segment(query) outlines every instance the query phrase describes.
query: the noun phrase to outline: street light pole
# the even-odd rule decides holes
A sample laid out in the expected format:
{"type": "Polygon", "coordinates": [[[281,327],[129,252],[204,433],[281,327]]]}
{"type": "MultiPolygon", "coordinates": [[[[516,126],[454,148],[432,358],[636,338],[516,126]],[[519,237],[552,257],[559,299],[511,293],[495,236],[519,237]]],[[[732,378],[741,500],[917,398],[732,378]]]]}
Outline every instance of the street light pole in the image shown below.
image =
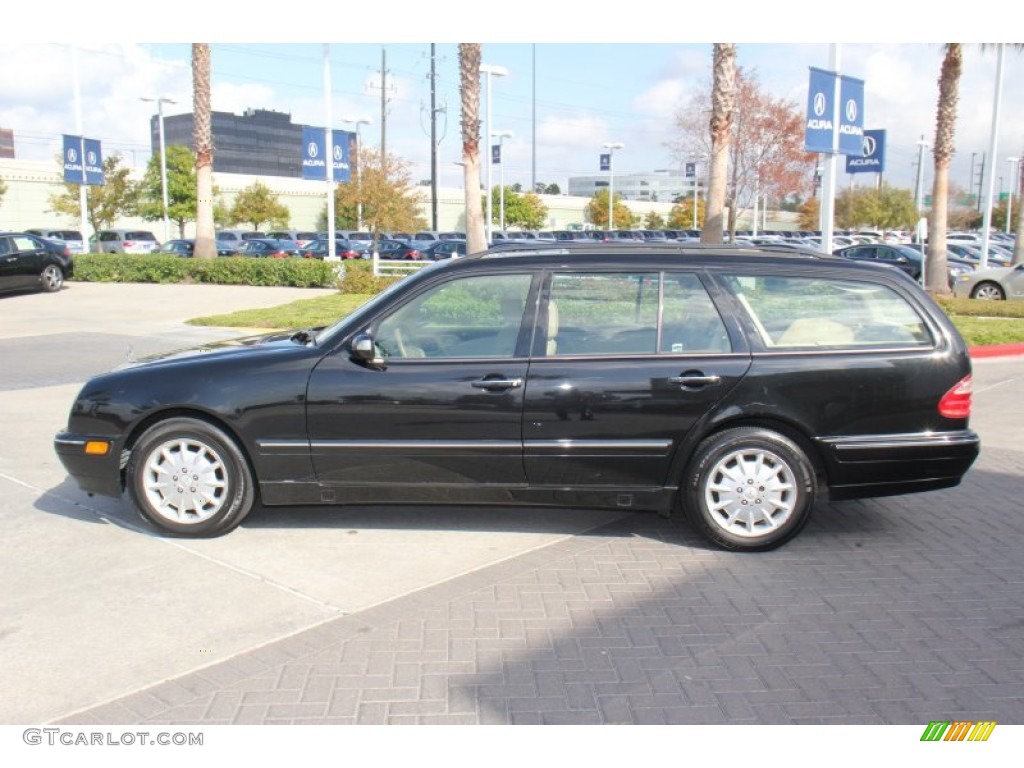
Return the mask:
{"type": "Polygon", "coordinates": [[[609,212],[608,231],[611,231],[613,227],[614,195],[614,150],[623,148],[624,144],[620,142],[604,142],[603,147],[609,151],[609,201],[608,208],[609,212]]]}
{"type": "Polygon", "coordinates": [[[178,102],[167,97],[139,97],[142,102],[156,102],[158,107],[158,125],[161,179],[163,226],[163,242],[167,242],[170,238],[169,227],[169,204],[167,179],[166,156],[163,107],[163,103],[174,104],[178,102]]]}
{"type": "Polygon", "coordinates": [[[504,164],[503,143],[505,138],[510,138],[514,135],[512,131],[496,131],[491,134],[492,138],[497,138],[499,141],[499,148],[498,161],[500,166],[499,179],[500,192],[499,211],[499,230],[504,232],[505,228],[505,200],[504,185],[504,164]]]}
{"type": "MultiPolygon", "coordinates": [[[[485,91],[487,104],[486,109],[486,129],[484,136],[490,137],[492,125],[492,102],[491,89],[492,77],[502,77],[508,75],[508,69],[497,65],[480,64],[480,72],[486,75],[486,84],[485,91]]],[[[489,247],[492,240],[492,221],[493,213],[492,190],[492,164],[489,157],[487,161],[486,186],[486,211],[485,234],[488,246],[489,247]]],[[[490,150],[490,139],[488,138],[488,154],[490,150]]]]}
{"type": "Polygon", "coordinates": [[[1010,178],[1008,204],[1005,229],[1005,233],[1008,234],[1011,232],[1011,225],[1014,191],[1019,158],[1009,157],[1008,162],[1010,165],[1010,178]]]}
{"type": "Polygon", "coordinates": [[[361,179],[361,139],[360,126],[364,124],[370,125],[372,121],[367,118],[361,118],[357,119],[343,119],[342,122],[346,124],[354,124],[356,135],[356,148],[355,171],[357,206],[357,230],[361,232],[363,228],[362,209],[362,193],[360,181],[361,179]]]}

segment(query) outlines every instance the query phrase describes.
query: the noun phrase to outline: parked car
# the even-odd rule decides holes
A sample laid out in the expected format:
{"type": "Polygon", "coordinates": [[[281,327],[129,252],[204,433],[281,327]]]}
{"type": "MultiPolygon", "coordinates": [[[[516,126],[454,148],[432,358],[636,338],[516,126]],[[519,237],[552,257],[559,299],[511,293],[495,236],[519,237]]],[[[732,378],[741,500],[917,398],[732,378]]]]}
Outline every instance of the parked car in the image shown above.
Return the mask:
{"type": "Polygon", "coordinates": [[[151,231],[136,229],[113,229],[111,230],[101,230],[95,235],[101,251],[105,253],[148,254],[153,253],[159,250],[159,242],[151,231]]]}
{"type": "MultiPolygon", "coordinates": [[[[370,244],[359,241],[351,241],[341,238],[335,238],[335,257],[347,260],[350,259],[371,258],[370,244]]],[[[323,259],[329,255],[329,239],[319,239],[298,248],[298,254],[305,258],[316,258],[323,259]]]]}
{"type": "MultiPolygon", "coordinates": [[[[161,246],[161,252],[174,254],[184,257],[194,257],[195,239],[190,238],[188,239],[177,239],[168,241],[161,246]]],[[[216,252],[218,256],[228,256],[237,255],[238,251],[236,248],[227,245],[222,241],[216,241],[216,252]]]]}
{"type": "Polygon", "coordinates": [[[74,229],[52,228],[31,228],[24,231],[31,234],[60,243],[66,244],[69,253],[74,254],[80,254],[85,252],[85,241],[80,231],[74,229]]]}
{"type": "Polygon", "coordinates": [[[36,235],[20,232],[0,232],[0,291],[37,290],[56,292],[63,287],[65,279],[73,275],[74,265],[69,248],[66,243],[45,239],[36,235]]]}
{"type": "Polygon", "coordinates": [[[265,237],[282,241],[293,241],[296,247],[301,247],[318,239],[318,232],[297,230],[292,229],[290,230],[279,230],[268,232],[265,237]]]}
{"type": "Polygon", "coordinates": [[[438,242],[423,251],[423,259],[435,261],[453,258],[459,258],[467,254],[467,245],[466,241],[451,240],[438,242]]]}
{"type": "Polygon", "coordinates": [[[253,230],[220,230],[215,233],[215,237],[219,245],[223,244],[227,247],[231,247],[237,250],[245,240],[252,239],[263,238],[267,237],[266,233],[253,230]]]}
{"type": "Polygon", "coordinates": [[[953,286],[954,295],[961,298],[967,298],[991,300],[1024,299],[1024,263],[1013,266],[992,268],[974,271],[960,276],[953,286]]]}
{"type": "Polygon", "coordinates": [[[218,536],[236,527],[255,505],[437,504],[574,506],[684,513],[694,527],[727,550],[764,550],[796,536],[825,490],[833,500],[938,490],[957,485],[979,454],[979,438],[969,427],[972,364],[965,344],[948,317],[920,287],[896,271],[829,256],[782,255],[753,248],[565,244],[466,256],[417,271],[330,327],[279,333],[146,358],[91,379],[80,389],[54,447],[66,469],[86,492],[119,497],[125,488],[144,520],[175,536],[218,536]]]}
{"type": "Polygon", "coordinates": [[[296,257],[300,255],[298,250],[292,243],[266,238],[252,238],[244,241],[237,250],[237,255],[241,256],[267,258],[283,258],[296,257]]]}
{"type": "MultiPolygon", "coordinates": [[[[402,260],[421,260],[424,256],[424,250],[428,250],[429,247],[422,248],[404,241],[386,239],[380,241],[377,246],[378,254],[381,259],[402,260]]],[[[435,241],[436,244],[441,241],[435,241]]]]}

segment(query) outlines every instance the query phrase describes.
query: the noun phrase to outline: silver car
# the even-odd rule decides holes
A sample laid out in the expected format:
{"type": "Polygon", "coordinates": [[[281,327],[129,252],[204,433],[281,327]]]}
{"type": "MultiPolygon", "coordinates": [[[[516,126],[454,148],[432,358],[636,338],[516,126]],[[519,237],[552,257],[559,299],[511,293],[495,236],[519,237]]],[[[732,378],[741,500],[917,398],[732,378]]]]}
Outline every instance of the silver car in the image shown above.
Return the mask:
{"type": "Polygon", "coordinates": [[[1011,266],[979,270],[960,276],[953,286],[954,295],[960,298],[969,298],[991,300],[1024,299],[1024,263],[1011,266]]]}

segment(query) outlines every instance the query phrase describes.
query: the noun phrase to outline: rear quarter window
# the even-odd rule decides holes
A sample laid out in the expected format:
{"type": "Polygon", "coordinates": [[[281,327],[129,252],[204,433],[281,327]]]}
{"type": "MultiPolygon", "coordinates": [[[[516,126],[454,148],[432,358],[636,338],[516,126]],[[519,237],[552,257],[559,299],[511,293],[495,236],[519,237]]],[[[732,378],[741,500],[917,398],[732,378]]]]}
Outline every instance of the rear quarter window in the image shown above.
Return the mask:
{"type": "Polygon", "coordinates": [[[883,284],[828,278],[731,275],[725,280],[750,319],[766,349],[860,348],[879,345],[911,348],[932,346],[934,341],[927,325],[914,306],[900,293],[883,284]]]}

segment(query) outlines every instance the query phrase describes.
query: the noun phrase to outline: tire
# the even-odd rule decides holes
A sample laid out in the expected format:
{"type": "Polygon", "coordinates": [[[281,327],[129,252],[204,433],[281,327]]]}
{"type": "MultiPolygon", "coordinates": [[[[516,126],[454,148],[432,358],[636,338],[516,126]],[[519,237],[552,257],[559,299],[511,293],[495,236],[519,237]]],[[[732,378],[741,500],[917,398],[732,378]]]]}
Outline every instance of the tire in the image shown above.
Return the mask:
{"type": "Polygon", "coordinates": [[[733,551],[761,551],[775,548],[794,537],[806,524],[814,505],[817,489],[814,467],[803,450],[789,438],[766,428],[739,427],[711,435],[699,445],[687,469],[682,489],[683,512],[691,523],[715,544],[733,551]]]}
{"type": "Polygon", "coordinates": [[[1005,300],[1005,295],[1001,286],[996,283],[988,282],[983,282],[975,286],[971,292],[970,297],[974,299],[987,300],[1005,300]]]}
{"type": "Polygon", "coordinates": [[[127,483],[132,500],[144,520],[167,533],[187,537],[206,537],[224,534],[238,526],[254,506],[255,492],[252,475],[245,457],[232,438],[213,425],[193,418],[170,418],[149,428],[135,444],[127,468],[127,483]],[[174,485],[181,479],[189,479],[192,484],[174,485]]]}
{"type": "Polygon", "coordinates": [[[40,274],[40,282],[42,290],[46,292],[57,292],[63,287],[64,281],[64,272],[58,265],[50,264],[45,267],[40,274]]]}

